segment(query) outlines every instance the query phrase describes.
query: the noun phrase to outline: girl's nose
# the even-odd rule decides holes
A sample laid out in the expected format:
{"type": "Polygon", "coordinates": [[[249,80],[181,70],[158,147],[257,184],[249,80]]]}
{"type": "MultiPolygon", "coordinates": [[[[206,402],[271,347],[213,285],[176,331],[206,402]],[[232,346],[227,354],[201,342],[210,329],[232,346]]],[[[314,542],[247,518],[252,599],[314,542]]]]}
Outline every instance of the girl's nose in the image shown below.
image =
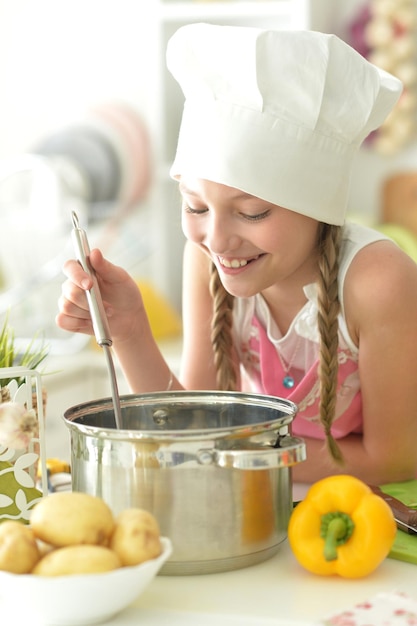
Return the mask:
{"type": "Polygon", "coordinates": [[[218,217],[214,215],[211,215],[208,221],[203,243],[213,252],[220,255],[237,250],[241,244],[241,238],[236,230],[236,225],[226,217],[218,217]]]}

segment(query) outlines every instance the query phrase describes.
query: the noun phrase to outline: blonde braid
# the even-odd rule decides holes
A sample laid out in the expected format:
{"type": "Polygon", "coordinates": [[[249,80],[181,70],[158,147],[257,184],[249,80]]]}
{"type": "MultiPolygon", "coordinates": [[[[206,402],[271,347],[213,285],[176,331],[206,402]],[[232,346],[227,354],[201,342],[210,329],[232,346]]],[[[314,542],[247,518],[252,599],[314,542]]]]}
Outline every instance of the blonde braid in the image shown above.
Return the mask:
{"type": "Polygon", "coordinates": [[[321,223],[319,234],[319,272],[318,289],[318,328],[320,337],[319,358],[320,404],[320,419],[325,431],[327,445],[332,458],[340,464],[343,464],[343,458],[340,449],[331,433],[331,426],[334,418],[336,401],[338,365],[338,316],[340,309],[338,289],[339,253],[340,248],[341,232],[341,227],[321,223]]]}
{"type": "Polygon", "coordinates": [[[236,369],[233,358],[233,341],[232,337],[233,309],[234,297],[229,294],[224,288],[221,282],[215,265],[211,263],[210,274],[210,291],[213,301],[213,316],[211,326],[211,341],[213,346],[218,388],[225,391],[237,391],[237,378],[236,369]]]}

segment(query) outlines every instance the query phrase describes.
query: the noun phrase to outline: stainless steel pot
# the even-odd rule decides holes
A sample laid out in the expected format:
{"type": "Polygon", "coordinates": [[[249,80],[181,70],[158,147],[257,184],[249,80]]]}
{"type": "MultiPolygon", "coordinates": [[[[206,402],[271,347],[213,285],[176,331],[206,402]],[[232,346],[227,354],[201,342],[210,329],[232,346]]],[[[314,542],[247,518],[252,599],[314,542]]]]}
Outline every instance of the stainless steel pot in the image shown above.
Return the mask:
{"type": "Polygon", "coordinates": [[[71,458],[73,489],[102,497],[116,513],[131,506],[144,508],[152,512],[159,521],[162,534],[171,538],[173,545],[173,554],[162,570],[163,574],[198,574],[232,570],[260,562],[274,555],[285,538],[292,502],[291,466],[305,460],[305,443],[289,434],[289,426],[296,413],[296,405],[288,400],[263,395],[225,392],[194,392],[180,391],[121,396],[121,429],[116,429],[111,398],[73,406],[64,413],[64,420],[71,433],[71,458]]]}

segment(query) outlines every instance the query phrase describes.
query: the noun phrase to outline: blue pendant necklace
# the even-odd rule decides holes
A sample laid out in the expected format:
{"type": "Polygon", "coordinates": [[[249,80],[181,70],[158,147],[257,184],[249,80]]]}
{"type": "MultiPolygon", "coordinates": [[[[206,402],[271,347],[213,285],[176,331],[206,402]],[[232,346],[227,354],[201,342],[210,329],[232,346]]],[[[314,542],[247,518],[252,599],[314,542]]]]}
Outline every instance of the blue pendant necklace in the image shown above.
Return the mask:
{"type": "Polygon", "coordinates": [[[295,381],[294,377],[290,374],[290,370],[292,369],[296,356],[298,352],[300,341],[300,337],[298,334],[296,345],[290,361],[288,364],[285,363],[281,355],[279,350],[277,350],[278,356],[280,360],[282,367],[284,371],[284,376],[282,380],[282,385],[287,389],[291,389],[295,386],[295,381]]]}
{"type": "Polygon", "coordinates": [[[293,377],[287,374],[283,379],[282,381],[283,385],[286,389],[290,389],[294,387],[295,382],[293,377]]]}

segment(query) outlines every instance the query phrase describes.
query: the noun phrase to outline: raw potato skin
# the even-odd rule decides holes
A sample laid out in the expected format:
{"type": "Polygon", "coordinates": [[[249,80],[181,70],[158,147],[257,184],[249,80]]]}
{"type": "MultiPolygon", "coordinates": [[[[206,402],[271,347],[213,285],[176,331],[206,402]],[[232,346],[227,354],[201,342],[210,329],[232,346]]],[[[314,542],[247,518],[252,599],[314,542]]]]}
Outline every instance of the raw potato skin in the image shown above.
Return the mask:
{"type": "Polygon", "coordinates": [[[162,549],[160,539],[159,525],[155,517],[149,512],[145,510],[137,508],[130,508],[122,511],[117,517],[113,533],[110,540],[109,547],[117,553],[121,561],[124,566],[132,566],[140,564],[148,560],[155,558],[161,554],[162,549]]]}
{"type": "Polygon", "coordinates": [[[42,558],[37,564],[32,571],[34,575],[54,577],[56,576],[69,575],[100,573],[111,571],[120,568],[121,564],[120,560],[116,554],[108,548],[103,546],[91,545],[73,545],[55,549],[42,558]]]}
{"type": "Polygon", "coordinates": [[[0,570],[18,574],[25,574],[30,573],[41,557],[35,536],[30,528],[17,521],[10,520],[0,523],[0,570]]]}
{"type": "Polygon", "coordinates": [[[101,545],[106,546],[113,530],[114,524],[114,518],[111,509],[101,498],[80,492],[57,492],[49,495],[38,503],[32,511],[30,522],[36,537],[42,541],[55,547],[61,547],[84,544],[101,545]]]}

